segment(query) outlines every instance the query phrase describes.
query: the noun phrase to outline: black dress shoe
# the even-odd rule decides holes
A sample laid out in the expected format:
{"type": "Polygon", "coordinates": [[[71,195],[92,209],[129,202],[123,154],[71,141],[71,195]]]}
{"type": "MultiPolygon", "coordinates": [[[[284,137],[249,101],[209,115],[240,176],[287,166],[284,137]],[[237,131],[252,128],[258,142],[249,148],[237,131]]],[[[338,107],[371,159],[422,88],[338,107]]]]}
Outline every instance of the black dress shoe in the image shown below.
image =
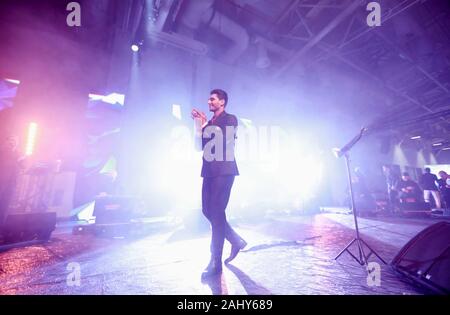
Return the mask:
{"type": "Polygon", "coordinates": [[[238,243],[232,245],[230,256],[223,262],[226,264],[227,264],[231,262],[237,256],[239,252],[247,246],[247,242],[245,240],[241,239],[238,243]]]}
{"type": "Polygon", "coordinates": [[[221,261],[219,261],[211,260],[209,264],[202,274],[202,278],[207,277],[209,277],[221,274],[222,272],[222,265],[221,261]]]}

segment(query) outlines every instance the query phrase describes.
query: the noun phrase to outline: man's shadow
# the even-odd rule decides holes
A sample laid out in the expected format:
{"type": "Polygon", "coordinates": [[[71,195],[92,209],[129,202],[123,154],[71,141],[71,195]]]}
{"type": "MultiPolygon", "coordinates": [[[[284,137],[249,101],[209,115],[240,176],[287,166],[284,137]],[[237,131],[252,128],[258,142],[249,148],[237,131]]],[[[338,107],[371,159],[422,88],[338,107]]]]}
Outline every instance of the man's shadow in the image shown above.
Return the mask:
{"type": "MultiPolygon", "coordinates": [[[[231,265],[226,265],[229,270],[238,278],[244,289],[248,295],[273,295],[270,291],[264,287],[258,284],[253,280],[245,273],[241,270],[235,266],[231,265]]],[[[221,274],[210,277],[202,278],[202,283],[207,284],[210,288],[213,295],[228,295],[228,290],[225,277],[221,274]]]]}
{"type": "Polygon", "coordinates": [[[201,281],[203,284],[207,284],[210,288],[212,292],[212,295],[228,295],[228,289],[227,289],[225,277],[224,278],[223,274],[220,274],[209,277],[202,277],[201,281]]]}
{"type": "MultiPolygon", "coordinates": [[[[229,264],[225,265],[239,280],[244,288],[247,294],[252,295],[272,295],[272,292],[257,283],[253,280],[245,273],[234,265],[229,264]]],[[[246,250],[242,250],[241,252],[246,252],[257,251],[266,249],[274,247],[285,246],[300,246],[309,245],[308,241],[313,241],[322,236],[314,236],[305,239],[301,241],[293,240],[295,241],[279,241],[266,244],[261,244],[250,248],[246,250]]],[[[222,274],[202,279],[202,283],[207,284],[210,288],[213,295],[224,295],[228,294],[227,289],[225,278],[224,278],[222,274]]]]}
{"type": "Polygon", "coordinates": [[[271,292],[266,288],[257,283],[253,280],[245,273],[234,265],[229,264],[227,265],[226,265],[229,270],[235,274],[235,275],[239,280],[244,288],[244,289],[248,295],[272,295],[272,292],[271,292]]]}

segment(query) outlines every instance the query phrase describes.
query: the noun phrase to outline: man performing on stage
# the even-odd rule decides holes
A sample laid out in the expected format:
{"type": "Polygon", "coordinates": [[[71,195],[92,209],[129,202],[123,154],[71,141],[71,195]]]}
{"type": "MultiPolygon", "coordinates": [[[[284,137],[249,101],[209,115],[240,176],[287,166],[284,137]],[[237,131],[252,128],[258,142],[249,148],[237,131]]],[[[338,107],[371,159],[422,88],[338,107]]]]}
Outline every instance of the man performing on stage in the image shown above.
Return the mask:
{"type": "Polygon", "coordinates": [[[238,122],[236,116],[224,112],[228,99],[227,93],[219,88],[211,91],[208,102],[209,110],[214,113],[212,119],[208,121],[204,113],[195,109],[192,112],[192,117],[196,122],[196,136],[203,151],[203,163],[201,173],[203,178],[202,193],[202,211],[211,224],[212,231],[211,246],[211,261],[201,276],[205,277],[220,274],[222,270],[222,255],[225,238],[229,241],[232,245],[230,256],[225,260],[226,264],[233,260],[237,255],[247,244],[231,227],[227,221],[225,212],[229,199],[235,176],[239,175],[234,155],[235,137],[238,122]]]}

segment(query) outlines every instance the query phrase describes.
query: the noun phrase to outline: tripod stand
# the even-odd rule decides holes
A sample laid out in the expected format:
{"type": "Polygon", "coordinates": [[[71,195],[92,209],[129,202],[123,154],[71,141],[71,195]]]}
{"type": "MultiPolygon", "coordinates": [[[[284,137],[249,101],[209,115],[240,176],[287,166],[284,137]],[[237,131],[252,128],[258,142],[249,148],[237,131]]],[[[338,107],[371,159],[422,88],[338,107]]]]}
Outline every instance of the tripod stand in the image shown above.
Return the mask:
{"type": "Polygon", "coordinates": [[[368,265],[368,261],[369,257],[373,254],[385,264],[387,264],[364,240],[360,237],[357,216],[357,211],[355,205],[354,194],[350,166],[350,160],[348,151],[360,140],[363,134],[366,130],[364,127],[359,134],[349,143],[341,149],[334,149],[335,155],[338,157],[345,156],[348,179],[350,193],[351,205],[352,210],[354,218],[356,236],[335,258],[336,261],[344,252],[348,252],[360,265],[368,265]],[[358,254],[356,257],[350,250],[350,246],[356,242],[358,249],[358,254]],[[368,254],[366,255],[363,245],[365,245],[369,250],[368,254]]]}

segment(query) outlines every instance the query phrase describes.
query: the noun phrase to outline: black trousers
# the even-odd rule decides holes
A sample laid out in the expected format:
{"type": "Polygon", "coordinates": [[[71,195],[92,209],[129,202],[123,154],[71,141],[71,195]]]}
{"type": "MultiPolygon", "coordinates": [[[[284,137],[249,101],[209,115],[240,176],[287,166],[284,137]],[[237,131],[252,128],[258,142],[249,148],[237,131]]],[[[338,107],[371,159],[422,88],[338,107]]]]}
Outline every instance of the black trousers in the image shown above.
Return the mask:
{"type": "Polygon", "coordinates": [[[239,235],[233,230],[227,221],[225,212],[229,199],[234,179],[234,175],[228,176],[206,177],[203,179],[202,192],[202,211],[211,224],[212,231],[211,246],[211,258],[217,260],[221,260],[223,251],[224,241],[226,239],[232,244],[237,244],[241,239],[239,235]]]}

